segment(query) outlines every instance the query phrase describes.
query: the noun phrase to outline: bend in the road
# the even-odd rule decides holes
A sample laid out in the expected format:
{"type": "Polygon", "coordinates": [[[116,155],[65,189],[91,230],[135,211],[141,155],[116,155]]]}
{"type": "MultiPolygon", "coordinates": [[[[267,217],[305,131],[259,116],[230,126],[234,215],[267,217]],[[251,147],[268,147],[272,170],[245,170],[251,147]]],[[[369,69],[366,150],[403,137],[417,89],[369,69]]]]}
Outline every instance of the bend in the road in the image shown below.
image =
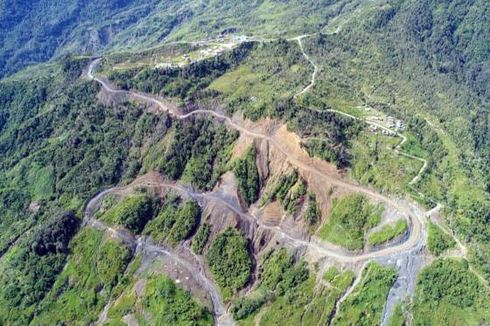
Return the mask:
{"type": "Polygon", "coordinates": [[[302,39],[311,36],[309,35],[301,35],[291,40],[296,40],[298,43],[301,51],[306,60],[313,66],[314,70],[311,76],[311,80],[309,85],[308,85],[301,91],[294,95],[294,99],[295,98],[309,91],[315,85],[316,81],[316,77],[319,69],[318,67],[313,61],[310,57],[305,51],[303,46],[302,39]]]}
{"type": "MultiPolygon", "coordinates": [[[[399,211],[405,213],[411,221],[412,229],[408,238],[405,242],[394,247],[385,248],[377,252],[366,253],[356,256],[355,262],[402,250],[406,250],[415,246],[420,242],[422,234],[421,230],[424,222],[424,216],[414,212],[406,205],[398,203],[394,200],[369,189],[363,187],[334,176],[328,176],[316,168],[309,165],[295,157],[272,137],[252,131],[236,123],[229,117],[210,110],[198,110],[182,115],[174,111],[170,108],[166,104],[151,96],[130,91],[123,91],[114,89],[105,81],[93,75],[93,70],[101,59],[96,59],[89,66],[88,76],[101,84],[104,89],[111,93],[119,93],[123,92],[136,97],[140,99],[157,105],[163,110],[171,114],[179,119],[185,119],[193,115],[200,114],[207,114],[223,120],[231,127],[252,137],[268,140],[272,145],[284,155],[285,159],[295,166],[311,173],[320,178],[324,179],[334,185],[346,188],[352,191],[363,193],[370,197],[378,200],[395,208],[399,211]]],[[[342,259],[350,260],[354,257],[341,256],[342,259]]],[[[320,246],[312,243],[311,246],[317,247],[317,249],[322,250],[320,246]]]]}
{"type": "MultiPolygon", "coordinates": [[[[118,239],[124,243],[130,246],[135,250],[147,254],[153,254],[171,257],[177,264],[195,276],[210,296],[213,306],[214,314],[218,320],[218,325],[232,325],[232,318],[228,316],[226,308],[223,303],[218,289],[212,280],[208,278],[204,271],[201,260],[197,259],[195,255],[191,255],[198,267],[198,274],[195,273],[196,268],[170,249],[155,243],[149,238],[144,236],[135,237],[131,233],[124,229],[116,229],[107,225],[100,221],[93,218],[96,208],[99,207],[103,199],[107,194],[116,192],[133,187],[133,184],[125,187],[115,187],[104,191],[94,197],[86,207],[84,219],[84,226],[89,226],[102,231],[109,232],[111,236],[118,239]]],[[[156,183],[148,186],[159,187],[160,185],[156,183]]],[[[184,188],[176,187],[181,190],[184,188]]],[[[146,185],[140,185],[143,187],[146,185]]]]}

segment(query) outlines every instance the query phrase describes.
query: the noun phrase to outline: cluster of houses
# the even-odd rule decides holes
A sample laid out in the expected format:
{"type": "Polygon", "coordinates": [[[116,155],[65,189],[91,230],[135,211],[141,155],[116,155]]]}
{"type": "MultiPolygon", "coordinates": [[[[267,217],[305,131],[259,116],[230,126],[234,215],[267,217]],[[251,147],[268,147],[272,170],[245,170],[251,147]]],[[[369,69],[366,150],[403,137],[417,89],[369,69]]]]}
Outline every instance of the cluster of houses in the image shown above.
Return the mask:
{"type": "Polygon", "coordinates": [[[377,133],[379,129],[383,135],[391,136],[396,136],[397,132],[401,132],[405,130],[405,125],[403,121],[398,119],[394,119],[393,117],[389,116],[386,117],[386,121],[384,118],[375,116],[373,117],[368,118],[368,120],[373,121],[378,121],[383,122],[385,120],[387,129],[378,126],[372,123],[369,127],[369,131],[376,133],[377,133]]]}
{"type": "Polygon", "coordinates": [[[394,135],[395,137],[396,133],[390,130],[382,129],[382,134],[393,137],[394,135]]]}
{"type": "MultiPolygon", "coordinates": [[[[245,35],[232,35],[231,37],[231,41],[235,43],[240,43],[245,42],[249,40],[249,37],[245,35]]],[[[219,37],[218,37],[216,41],[221,43],[226,41],[225,36],[223,35],[219,37]]]]}
{"type": "Polygon", "coordinates": [[[386,123],[388,128],[392,129],[395,128],[397,132],[404,131],[405,129],[405,125],[403,121],[398,119],[399,120],[395,120],[393,117],[389,116],[386,119],[386,123]]]}
{"type": "Polygon", "coordinates": [[[224,47],[217,47],[219,48],[211,49],[206,49],[200,50],[201,55],[205,56],[203,57],[217,56],[225,52],[226,48],[224,47]]]}
{"type": "Polygon", "coordinates": [[[182,66],[181,64],[172,63],[164,62],[165,63],[160,63],[155,66],[158,69],[175,68],[182,66]]]}
{"type": "MultiPolygon", "coordinates": [[[[376,133],[380,130],[383,135],[392,136],[396,136],[397,133],[405,131],[406,127],[404,121],[400,119],[396,119],[392,116],[388,116],[384,118],[378,115],[367,116],[367,121],[375,122],[379,121],[379,124],[373,123],[369,125],[369,131],[376,133]],[[383,125],[383,121],[388,129],[381,127],[383,125]]],[[[367,112],[374,110],[370,107],[366,107],[363,108],[367,112]]]]}
{"type": "Polygon", "coordinates": [[[216,42],[220,43],[224,43],[218,47],[214,49],[204,49],[200,51],[202,55],[207,56],[217,56],[221,54],[227,50],[232,48],[237,44],[239,44],[245,42],[249,40],[249,37],[245,35],[232,35],[231,38],[226,38],[223,36],[221,36],[216,39],[216,42]]]}
{"type": "MultiPolygon", "coordinates": [[[[240,44],[251,39],[247,36],[243,35],[232,35],[230,40],[230,37],[221,36],[214,40],[210,39],[206,41],[202,41],[194,43],[200,46],[203,46],[210,42],[223,43],[218,46],[213,48],[208,48],[200,50],[201,58],[206,58],[220,55],[226,51],[233,48],[236,44],[240,44]]],[[[197,60],[191,58],[189,54],[183,54],[182,57],[183,63],[160,63],[156,65],[156,69],[177,68],[189,64],[193,63],[197,60]]]]}
{"type": "Polygon", "coordinates": [[[369,131],[374,132],[372,133],[377,133],[379,130],[383,135],[390,136],[395,136],[396,134],[396,132],[379,127],[375,125],[370,125],[369,127],[369,131]]]}

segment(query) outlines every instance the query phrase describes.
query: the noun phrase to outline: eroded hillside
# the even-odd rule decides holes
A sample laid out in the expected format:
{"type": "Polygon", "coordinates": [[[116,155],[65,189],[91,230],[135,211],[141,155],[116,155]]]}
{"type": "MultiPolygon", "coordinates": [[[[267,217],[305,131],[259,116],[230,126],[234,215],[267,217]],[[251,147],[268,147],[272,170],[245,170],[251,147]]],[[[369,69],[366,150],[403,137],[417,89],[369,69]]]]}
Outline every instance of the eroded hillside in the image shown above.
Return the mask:
{"type": "MultiPolygon", "coordinates": [[[[486,92],[477,80],[485,79],[485,56],[479,41],[468,31],[483,4],[477,1],[445,4],[425,0],[420,6],[408,1],[310,3],[259,1],[251,4],[201,3],[115,3],[97,10],[111,12],[120,25],[104,22],[92,27],[90,40],[70,36],[66,44],[52,51],[42,51],[45,60],[55,51],[112,49],[111,53],[93,57],[67,56],[47,64],[34,66],[0,82],[0,320],[7,325],[192,325],[276,325],[323,325],[486,324],[489,320],[488,291],[488,184],[485,135],[486,92]],[[156,16],[166,28],[147,29],[156,16]],[[437,46],[442,39],[452,44],[453,52],[437,46]],[[401,45],[418,39],[416,52],[401,45]],[[177,12],[171,25],[161,13],[177,12]],[[434,64],[425,65],[427,53],[433,53],[434,64]],[[463,54],[473,59],[455,64],[463,54]],[[210,13],[222,17],[215,25],[210,13]],[[120,52],[121,48],[148,50],[120,52]],[[279,13],[270,17],[270,7],[279,13]],[[446,27],[445,17],[454,23],[446,27]]],[[[69,19],[64,30],[75,34],[95,17],[69,19]]],[[[99,5],[85,4],[81,7],[67,5],[73,15],[99,5]]]]}

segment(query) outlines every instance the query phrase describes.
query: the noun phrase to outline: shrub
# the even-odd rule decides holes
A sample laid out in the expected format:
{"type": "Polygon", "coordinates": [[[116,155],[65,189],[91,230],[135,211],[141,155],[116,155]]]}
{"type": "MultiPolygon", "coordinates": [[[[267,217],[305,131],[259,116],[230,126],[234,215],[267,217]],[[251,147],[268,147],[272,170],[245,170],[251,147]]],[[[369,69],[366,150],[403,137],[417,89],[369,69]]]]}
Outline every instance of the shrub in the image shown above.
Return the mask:
{"type": "Polygon", "coordinates": [[[211,232],[209,224],[203,223],[199,229],[198,230],[192,241],[192,250],[197,254],[202,254],[202,252],[211,232]]]}
{"type": "Polygon", "coordinates": [[[118,204],[106,212],[102,217],[103,220],[112,223],[119,224],[128,229],[136,233],[140,233],[143,229],[148,221],[153,217],[153,204],[151,199],[145,195],[134,195],[125,198],[118,204]]]}
{"type": "Polygon", "coordinates": [[[454,247],[456,244],[455,240],[448,234],[444,233],[438,226],[433,223],[429,223],[428,234],[428,241],[427,243],[429,251],[433,254],[437,256],[441,255],[445,251],[449,249],[454,247]]]}
{"type": "Polygon", "coordinates": [[[258,170],[256,164],[256,151],[255,147],[251,147],[248,151],[243,159],[239,159],[236,163],[234,168],[234,172],[238,180],[239,188],[241,193],[248,204],[254,203],[258,198],[260,190],[260,179],[258,170]]]}
{"type": "Polygon", "coordinates": [[[226,298],[230,293],[243,287],[248,282],[251,273],[252,263],[248,250],[248,241],[240,232],[232,228],[227,228],[223,233],[219,234],[212,244],[207,254],[207,260],[213,274],[217,282],[224,292],[226,298]]]}

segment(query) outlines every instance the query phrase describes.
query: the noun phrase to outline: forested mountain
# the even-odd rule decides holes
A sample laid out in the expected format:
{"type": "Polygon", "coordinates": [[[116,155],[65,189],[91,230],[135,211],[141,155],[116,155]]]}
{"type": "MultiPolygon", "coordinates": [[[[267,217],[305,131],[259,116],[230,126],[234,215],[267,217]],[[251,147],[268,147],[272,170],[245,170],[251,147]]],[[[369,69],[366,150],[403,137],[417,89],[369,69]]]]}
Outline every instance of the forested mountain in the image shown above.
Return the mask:
{"type": "MultiPolygon", "coordinates": [[[[488,109],[490,97],[490,54],[488,45],[490,36],[490,5],[485,1],[387,1],[383,6],[373,5],[361,10],[362,17],[360,25],[355,14],[348,14],[337,21],[344,21],[344,39],[360,54],[365,51],[371,51],[369,61],[384,62],[384,66],[376,69],[390,73],[397,72],[406,82],[421,83],[418,89],[424,94],[423,105],[429,110],[434,109],[438,112],[450,110],[442,105],[455,106],[447,115],[456,115],[461,111],[466,111],[465,116],[471,121],[467,126],[474,134],[474,140],[477,151],[484,151],[484,156],[488,156],[488,138],[488,109]],[[439,104],[440,99],[431,99],[429,93],[443,92],[445,90],[450,97],[449,104],[439,104]],[[378,49],[382,51],[379,58],[373,57],[378,49]],[[424,90],[422,85],[433,84],[431,88],[424,90]],[[429,75],[422,84],[423,75],[429,75]]],[[[384,96],[396,97],[393,86],[384,96]]],[[[381,88],[380,92],[389,85],[375,86],[381,88]]]]}
{"type": "Polygon", "coordinates": [[[156,2],[138,6],[137,1],[69,1],[65,2],[45,0],[27,1],[7,0],[0,3],[1,52],[0,57],[1,75],[17,71],[29,64],[46,61],[65,51],[73,51],[79,53],[91,52],[100,49],[110,42],[112,35],[119,33],[130,25],[137,23],[140,18],[145,16],[154,9],[156,2]],[[123,14],[131,12],[127,15],[123,14]]]}
{"type": "Polygon", "coordinates": [[[240,31],[244,32],[257,31],[264,33],[279,35],[289,31],[317,30],[331,11],[330,6],[335,2],[330,0],[308,3],[297,1],[286,2],[282,1],[191,1],[187,0],[143,1],[124,0],[102,1],[86,1],[72,0],[65,2],[49,0],[24,1],[12,0],[2,0],[0,4],[0,38],[1,42],[0,65],[0,76],[17,71],[28,64],[42,62],[64,53],[98,53],[103,50],[126,48],[137,49],[154,46],[163,42],[182,39],[191,40],[200,39],[226,31],[240,31]],[[324,13],[319,12],[320,7],[324,13]],[[295,22],[292,26],[291,19],[295,22]]]}
{"type": "Polygon", "coordinates": [[[490,2],[485,0],[142,0],[32,0],[0,0],[0,325],[327,325],[485,325],[490,323],[490,102],[490,2]]]}

